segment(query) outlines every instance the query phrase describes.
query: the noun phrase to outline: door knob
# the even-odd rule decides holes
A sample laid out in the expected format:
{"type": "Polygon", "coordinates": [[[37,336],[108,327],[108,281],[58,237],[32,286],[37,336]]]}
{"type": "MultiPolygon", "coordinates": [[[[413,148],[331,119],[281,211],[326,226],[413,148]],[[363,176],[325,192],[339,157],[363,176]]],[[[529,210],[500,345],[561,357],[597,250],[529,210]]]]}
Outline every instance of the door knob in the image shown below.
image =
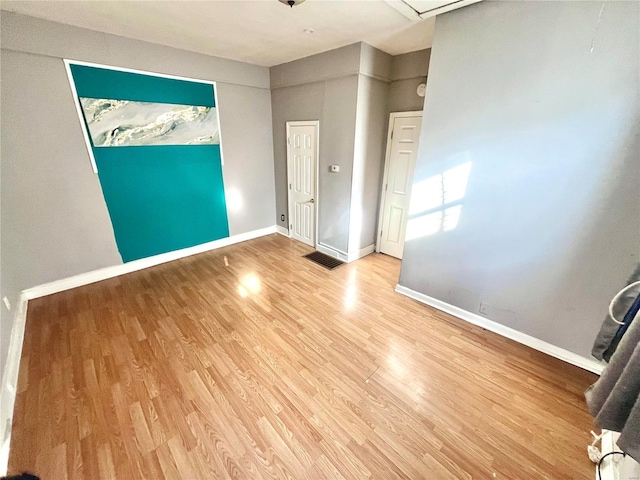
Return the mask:
{"type": "Polygon", "coordinates": [[[313,198],[308,202],[311,203],[313,203],[311,204],[315,203],[314,199],[313,198]]]}

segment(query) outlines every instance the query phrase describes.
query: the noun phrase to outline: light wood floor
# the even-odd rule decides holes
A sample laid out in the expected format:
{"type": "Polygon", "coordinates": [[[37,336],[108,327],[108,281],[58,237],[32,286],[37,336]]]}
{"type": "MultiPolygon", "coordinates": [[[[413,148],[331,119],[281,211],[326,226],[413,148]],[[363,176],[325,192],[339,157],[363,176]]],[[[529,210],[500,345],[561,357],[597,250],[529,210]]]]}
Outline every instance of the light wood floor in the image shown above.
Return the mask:
{"type": "Polygon", "coordinates": [[[8,473],[30,470],[48,480],[71,478],[99,479],[334,478],[401,478],[564,479],[593,478],[594,468],[585,455],[592,422],[584,407],[583,392],[596,376],[393,293],[401,262],[377,253],[330,272],[300,257],[311,249],[276,234],[29,302],[8,473]]]}

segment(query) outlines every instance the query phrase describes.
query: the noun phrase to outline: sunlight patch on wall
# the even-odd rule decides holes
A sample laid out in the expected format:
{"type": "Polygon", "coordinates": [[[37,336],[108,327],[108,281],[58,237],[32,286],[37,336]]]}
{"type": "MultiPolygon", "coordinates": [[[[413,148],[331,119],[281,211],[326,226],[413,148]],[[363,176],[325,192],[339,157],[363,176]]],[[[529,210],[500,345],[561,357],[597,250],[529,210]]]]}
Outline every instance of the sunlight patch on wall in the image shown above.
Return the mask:
{"type": "Polygon", "coordinates": [[[457,227],[463,205],[458,205],[426,215],[423,215],[409,220],[405,240],[407,241],[426,236],[432,235],[441,231],[445,232],[453,230],[457,227]]]}
{"type": "Polygon", "coordinates": [[[442,232],[451,231],[457,227],[462,209],[462,201],[465,196],[472,162],[468,161],[456,167],[447,170],[441,174],[434,175],[413,185],[405,240],[408,241],[442,232]]]}
{"type": "Polygon", "coordinates": [[[242,195],[239,190],[234,188],[229,188],[231,189],[226,190],[226,202],[228,211],[239,212],[243,210],[244,203],[242,195]]]}
{"type": "Polygon", "coordinates": [[[441,174],[435,175],[415,184],[412,189],[410,208],[409,215],[414,215],[463,199],[465,195],[471,166],[470,161],[448,170],[441,174]]]}

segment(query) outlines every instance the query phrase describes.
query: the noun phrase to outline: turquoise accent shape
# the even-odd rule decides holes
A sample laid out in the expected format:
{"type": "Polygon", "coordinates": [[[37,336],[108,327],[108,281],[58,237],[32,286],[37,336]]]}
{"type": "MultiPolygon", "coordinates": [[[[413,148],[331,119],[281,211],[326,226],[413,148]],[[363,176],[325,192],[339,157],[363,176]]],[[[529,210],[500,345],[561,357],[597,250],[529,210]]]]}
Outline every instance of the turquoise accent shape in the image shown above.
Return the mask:
{"type": "Polygon", "coordinates": [[[194,246],[229,236],[228,224],[220,158],[220,149],[218,145],[126,147],[94,149],[100,180],[114,230],[116,241],[124,262],[194,246]]]}
{"type": "MultiPolygon", "coordinates": [[[[109,148],[92,148],[98,170],[98,175],[113,227],[116,242],[122,258],[126,262],[194,246],[228,237],[229,232],[222,169],[220,145],[164,145],[109,148]]],[[[214,85],[77,65],[70,65],[77,92],[80,97],[99,98],[215,107],[214,85]]]]}
{"type": "Polygon", "coordinates": [[[216,102],[212,84],[210,84],[139,74],[108,69],[71,64],[70,66],[77,92],[79,97],[102,98],[148,102],[214,107],[216,102]]]}

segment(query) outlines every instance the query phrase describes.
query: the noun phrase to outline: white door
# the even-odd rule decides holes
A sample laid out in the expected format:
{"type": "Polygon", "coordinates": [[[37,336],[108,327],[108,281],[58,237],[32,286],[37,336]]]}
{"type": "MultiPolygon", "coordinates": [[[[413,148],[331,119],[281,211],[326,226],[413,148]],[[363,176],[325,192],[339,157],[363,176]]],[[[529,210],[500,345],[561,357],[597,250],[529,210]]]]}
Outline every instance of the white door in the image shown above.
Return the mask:
{"type": "Polygon", "coordinates": [[[404,113],[392,113],[390,119],[386,161],[384,178],[383,182],[379,239],[379,251],[398,258],[402,258],[409,208],[411,189],[413,179],[423,112],[406,112],[404,113]]]}
{"type": "Polygon", "coordinates": [[[290,237],[309,245],[315,247],[316,231],[316,218],[317,198],[316,194],[317,164],[317,144],[318,122],[287,122],[287,137],[289,197],[289,233],[290,237]]]}

